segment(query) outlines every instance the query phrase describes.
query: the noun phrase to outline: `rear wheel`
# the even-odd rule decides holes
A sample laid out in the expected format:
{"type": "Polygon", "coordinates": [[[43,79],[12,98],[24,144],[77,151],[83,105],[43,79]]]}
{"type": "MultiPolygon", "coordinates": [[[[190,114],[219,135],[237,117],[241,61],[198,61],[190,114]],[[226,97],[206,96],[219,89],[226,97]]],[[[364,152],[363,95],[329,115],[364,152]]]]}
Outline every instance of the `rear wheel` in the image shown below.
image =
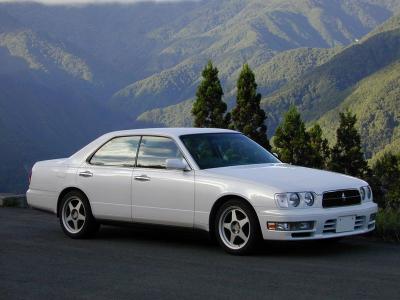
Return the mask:
{"type": "Polygon", "coordinates": [[[248,254],[254,250],[256,245],[260,238],[260,230],[257,218],[251,207],[239,200],[230,200],[221,206],[217,213],[215,224],[215,232],[217,240],[224,250],[231,254],[240,255],[248,254]]]}
{"type": "Polygon", "coordinates": [[[73,191],[68,193],[62,198],[59,213],[61,226],[65,234],[72,238],[76,238],[77,239],[90,237],[96,233],[99,229],[99,225],[94,218],[92,214],[89,202],[86,196],[82,193],[78,191],[73,191]]]}

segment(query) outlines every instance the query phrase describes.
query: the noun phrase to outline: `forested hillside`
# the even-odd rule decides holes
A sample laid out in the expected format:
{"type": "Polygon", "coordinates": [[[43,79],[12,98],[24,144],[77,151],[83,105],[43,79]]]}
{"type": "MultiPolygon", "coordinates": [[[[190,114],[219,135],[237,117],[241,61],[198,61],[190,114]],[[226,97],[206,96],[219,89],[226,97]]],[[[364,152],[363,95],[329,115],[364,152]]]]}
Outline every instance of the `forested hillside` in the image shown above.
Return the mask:
{"type": "MultiPolygon", "coordinates": [[[[303,47],[314,48],[328,48],[347,45],[360,38],[388,17],[388,9],[396,10],[400,5],[387,1],[382,1],[378,4],[374,1],[311,1],[307,0],[295,1],[208,1],[169,25],[152,33],[159,39],[165,39],[165,47],[159,51],[160,58],[178,62],[170,67],[132,84],[115,93],[110,105],[122,111],[133,112],[134,117],[146,110],[179,103],[192,97],[202,68],[208,59],[212,59],[219,69],[221,78],[225,88],[226,101],[230,100],[240,67],[246,62],[256,69],[267,63],[280,52],[303,47]]],[[[276,62],[280,60],[279,65],[288,65],[298,56],[299,60],[305,58],[304,62],[299,61],[296,63],[304,66],[288,67],[288,76],[296,76],[296,72],[307,70],[319,62],[315,57],[317,50],[303,50],[277,58],[276,62]]],[[[274,85],[274,80],[278,80],[279,74],[270,81],[261,68],[266,87],[261,82],[262,90],[270,92],[280,85],[274,85]]],[[[272,65],[265,68],[280,74],[280,69],[273,69],[272,65]]],[[[327,58],[328,54],[321,54],[321,61],[327,58]]]]}
{"type": "Polygon", "coordinates": [[[370,158],[389,144],[396,141],[396,133],[398,129],[399,120],[398,107],[400,107],[400,94],[398,88],[398,81],[400,53],[400,27],[399,18],[395,17],[384,26],[360,42],[346,48],[336,55],[326,63],[316,68],[310,73],[295,81],[288,83],[276,92],[263,100],[264,107],[270,114],[269,124],[271,133],[280,120],[282,111],[286,110],[290,104],[295,104],[299,109],[306,120],[310,122],[320,119],[324,128],[328,129],[327,136],[332,142],[334,135],[334,129],[338,122],[338,112],[348,108],[356,113],[367,157],[370,158]]]}
{"type": "MultiPolygon", "coordinates": [[[[267,62],[256,69],[256,75],[260,90],[266,95],[262,102],[264,108],[268,113],[269,134],[272,136],[285,111],[293,104],[297,106],[303,117],[310,123],[319,122],[323,128],[329,141],[333,143],[338,121],[339,112],[348,109],[356,113],[358,120],[357,126],[361,133],[364,149],[368,159],[384,150],[393,150],[399,146],[399,118],[400,96],[399,85],[400,63],[400,16],[395,16],[360,40],[345,48],[332,48],[328,49],[312,48],[302,48],[281,52],[267,62]]],[[[159,124],[165,126],[173,126],[190,125],[192,118],[189,113],[192,101],[188,100],[175,105],[148,111],[139,116],[138,120],[159,124]]]]}
{"type": "MultiPolygon", "coordinates": [[[[259,90],[264,95],[272,93],[287,83],[299,78],[306,73],[330,59],[336,53],[340,51],[341,47],[333,48],[300,48],[281,52],[277,54],[265,63],[260,65],[255,69],[255,73],[257,80],[259,90]]],[[[189,126],[192,122],[192,117],[190,113],[190,109],[192,102],[191,100],[186,100],[189,97],[193,97],[196,85],[192,85],[190,93],[177,98],[185,100],[177,104],[168,106],[164,108],[158,108],[142,113],[137,119],[145,122],[158,124],[162,126],[189,126]]],[[[225,92],[225,99],[230,105],[234,100],[235,95],[234,78],[232,74],[232,82],[229,86],[232,88],[225,92]]]]}
{"type": "Polygon", "coordinates": [[[7,191],[23,191],[26,187],[29,172],[33,162],[40,159],[47,159],[70,155],[82,145],[101,133],[112,128],[117,128],[123,124],[123,119],[111,113],[101,104],[100,77],[94,76],[92,68],[86,64],[84,60],[73,53],[74,49],[68,47],[62,42],[51,38],[45,34],[38,33],[26,27],[20,22],[3,12],[0,21],[0,142],[1,148],[0,189],[7,191]],[[119,121],[119,126],[114,125],[115,120],[119,121]]]}
{"type": "MultiPolygon", "coordinates": [[[[113,4],[77,6],[48,6],[35,3],[0,3],[0,142],[1,148],[0,191],[24,191],[29,170],[35,160],[71,155],[73,151],[105,131],[142,126],[178,126],[191,124],[191,106],[202,69],[210,58],[218,68],[225,94],[224,99],[230,108],[235,97],[235,85],[242,65],[247,62],[255,72],[258,85],[264,97],[263,104],[269,115],[269,128],[272,132],[287,104],[294,100],[309,121],[321,118],[321,123],[326,124],[343,105],[359,106],[359,93],[381,82],[376,76],[387,76],[387,83],[374,89],[378,98],[391,89],[393,104],[398,100],[395,89],[390,86],[396,80],[398,47],[397,19],[393,18],[382,27],[378,27],[400,9],[400,2],[391,0],[205,0],[162,3],[113,4]],[[347,70],[346,65],[356,63],[358,58],[359,64],[347,70]]],[[[391,122],[381,122],[386,131],[385,138],[375,139],[373,134],[367,142],[368,153],[379,151],[385,142],[395,143],[397,120],[394,116],[391,122]]],[[[360,126],[374,126],[370,118],[364,122],[360,117],[360,126]]],[[[367,92],[372,102],[377,101],[372,92],[367,92]]],[[[390,120],[383,111],[383,120],[390,120]]]]}
{"type": "Polygon", "coordinates": [[[340,105],[322,116],[318,121],[325,130],[328,138],[333,140],[335,133],[335,128],[338,124],[338,113],[348,108],[357,115],[358,125],[364,144],[366,155],[370,158],[375,154],[386,150],[390,150],[395,153],[400,149],[400,62],[399,60],[361,81],[353,88],[351,92],[340,105]]]}

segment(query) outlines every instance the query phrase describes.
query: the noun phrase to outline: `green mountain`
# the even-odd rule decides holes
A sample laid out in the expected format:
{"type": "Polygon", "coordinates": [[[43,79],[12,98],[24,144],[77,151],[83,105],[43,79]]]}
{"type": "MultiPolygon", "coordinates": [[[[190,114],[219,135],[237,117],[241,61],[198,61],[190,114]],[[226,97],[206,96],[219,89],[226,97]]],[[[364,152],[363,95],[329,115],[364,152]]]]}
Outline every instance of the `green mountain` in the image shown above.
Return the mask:
{"type": "Polygon", "coordinates": [[[93,74],[84,60],[66,51],[63,46],[52,43],[42,38],[37,34],[31,30],[27,29],[22,29],[22,30],[0,33],[0,47],[5,47],[12,56],[20,58],[24,60],[30,69],[39,70],[45,73],[49,73],[64,72],[71,77],[82,80],[92,82],[93,80],[93,74]]]}
{"type": "Polygon", "coordinates": [[[396,14],[380,25],[378,26],[366,35],[364,36],[362,40],[364,40],[372,36],[386,31],[390,31],[396,29],[400,26],[400,14],[396,14]]]}
{"type": "MultiPolygon", "coordinates": [[[[305,112],[309,110],[308,120],[316,120],[342,103],[359,82],[392,65],[395,59],[396,26],[393,19],[380,27],[381,23],[389,19],[400,7],[400,1],[385,0],[204,0],[155,3],[114,4],[70,6],[66,5],[48,6],[35,3],[0,3],[0,165],[0,191],[24,191],[28,172],[34,161],[68,155],[104,131],[141,126],[189,125],[191,121],[190,110],[202,68],[210,58],[218,66],[225,91],[225,99],[231,107],[235,94],[235,84],[240,69],[245,61],[254,69],[260,90],[265,97],[263,102],[268,109],[272,130],[286,104],[286,98],[279,106],[275,100],[295,86],[301,87],[302,79],[317,83],[311,76],[315,70],[326,80],[323,70],[330,70],[335,78],[335,60],[354,48],[354,56],[368,44],[370,50],[360,51],[360,57],[367,61],[369,51],[377,61],[358,66],[360,75],[352,72],[334,80],[334,88],[326,84],[327,93],[346,95],[341,98],[332,98],[332,104],[310,100],[309,109],[306,98],[295,99],[305,112]],[[380,51],[375,50],[374,43],[383,45],[380,51]],[[352,45],[357,38],[359,44],[352,45]]],[[[338,60],[336,64],[348,64],[354,59],[348,54],[348,60],[338,60]]],[[[317,86],[323,98],[326,91],[317,86]]],[[[373,146],[371,152],[381,148],[373,146]]]]}
{"type": "Polygon", "coordinates": [[[190,61],[186,61],[174,67],[161,72],[127,86],[116,93],[113,97],[112,102],[113,108],[122,111],[126,111],[134,117],[146,111],[155,107],[163,107],[169,104],[176,104],[194,95],[199,75],[201,72],[200,66],[202,61],[197,63],[190,61]]]}
{"type": "MultiPolygon", "coordinates": [[[[255,69],[260,90],[269,95],[263,99],[262,103],[269,115],[269,134],[272,135],[283,114],[291,104],[295,104],[301,112],[306,121],[311,123],[317,121],[321,124],[329,141],[333,144],[338,123],[338,113],[347,108],[353,111],[358,117],[358,127],[361,133],[365,151],[368,158],[388,150],[397,150],[400,143],[399,136],[399,118],[400,96],[399,84],[400,62],[400,16],[395,16],[359,41],[345,48],[333,48],[325,49],[301,48],[285,51],[276,55],[266,63],[261,65],[255,69]]],[[[191,124],[190,110],[192,101],[188,100],[172,106],[150,110],[140,115],[138,120],[150,123],[156,123],[163,126],[187,126],[191,124]]]]}
{"type": "Polygon", "coordinates": [[[357,83],[349,94],[340,105],[324,114],[318,121],[325,130],[326,135],[332,141],[334,140],[335,132],[338,125],[338,113],[348,108],[357,115],[358,121],[357,125],[360,131],[365,148],[367,157],[372,157],[372,155],[383,151],[393,150],[394,152],[399,151],[400,139],[400,60],[397,61],[357,83]]]}
{"type": "Polygon", "coordinates": [[[326,62],[342,49],[342,47],[338,47],[334,48],[299,48],[282,52],[276,55],[266,63],[261,65],[254,70],[257,79],[257,83],[260,91],[264,96],[270,94],[287,83],[299,78],[310,71],[326,62]]]}
{"type": "Polygon", "coordinates": [[[273,130],[280,120],[282,114],[292,103],[297,106],[306,120],[310,122],[318,121],[326,131],[328,139],[333,142],[338,121],[338,112],[348,108],[355,112],[358,118],[358,123],[367,157],[371,158],[374,154],[386,149],[394,149],[398,142],[400,95],[398,86],[400,69],[400,18],[396,16],[377,30],[375,34],[371,34],[360,42],[350,46],[343,50],[328,61],[305,76],[287,84],[267,98],[262,99],[264,107],[270,114],[270,129],[273,130]]]}
{"type": "Polygon", "coordinates": [[[0,174],[1,190],[23,192],[26,188],[29,172],[32,165],[36,160],[53,158],[69,155],[90,140],[113,127],[116,119],[123,125],[123,120],[108,111],[96,98],[99,83],[90,66],[81,58],[76,55],[62,42],[53,39],[45,34],[40,34],[27,28],[17,21],[3,13],[0,22],[0,128],[1,162],[0,174]]]}
{"type": "MultiPolygon", "coordinates": [[[[327,61],[342,48],[337,47],[335,48],[300,48],[281,52],[277,54],[264,64],[262,64],[254,70],[259,90],[263,95],[271,93],[288,82],[299,78],[304,74],[327,61]]],[[[189,97],[193,96],[198,83],[197,79],[187,93],[182,94],[175,98],[178,101],[185,101],[162,108],[158,108],[147,111],[139,115],[137,120],[146,122],[149,124],[153,123],[168,127],[179,126],[190,126],[192,122],[189,105],[193,102],[185,100],[189,97]],[[182,112],[187,113],[182,116],[182,112]]],[[[235,89],[233,86],[230,91],[225,92],[225,98],[232,103],[235,96],[235,89]]],[[[231,86],[235,85],[235,78],[232,78],[231,86]]],[[[147,92],[150,97],[153,95],[149,88],[147,92]]],[[[169,76],[170,83],[176,76],[169,76]]],[[[151,85],[141,83],[142,88],[151,85]]],[[[174,90],[170,86],[164,91],[174,90]]],[[[149,103],[141,97],[142,103],[149,103]]],[[[158,82],[149,79],[147,82],[158,82]]],[[[186,86],[182,83],[181,90],[186,86]]],[[[138,88],[138,83],[134,85],[138,88]]],[[[158,79],[153,77],[150,79],[158,79]]]]}
{"type": "Polygon", "coordinates": [[[162,108],[155,109],[145,112],[138,117],[137,121],[141,122],[144,124],[156,126],[167,127],[189,127],[193,126],[193,119],[191,114],[191,110],[195,99],[190,99],[180,103],[162,108]]]}
{"type": "Polygon", "coordinates": [[[400,28],[393,30],[380,33],[373,36],[361,43],[352,45],[336,55],[326,63],[316,68],[307,75],[300,79],[286,85],[272,95],[264,99],[263,103],[265,107],[272,115],[273,124],[277,123],[280,117],[275,113],[284,111],[292,104],[297,105],[304,116],[306,120],[311,120],[319,117],[327,111],[335,107],[342,102],[357,82],[392,63],[400,57],[400,28]]]}
{"type": "MultiPolygon", "coordinates": [[[[400,4],[390,1],[349,1],[278,0],[274,1],[249,0],[245,1],[237,0],[233,1],[205,1],[174,21],[150,33],[151,37],[166,44],[158,53],[160,60],[165,60],[174,64],[169,67],[131,84],[115,93],[110,103],[112,108],[129,113],[134,118],[147,110],[168,106],[178,103],[194,96],[194,89],[199,79],[201,69],[209,58],[219,67],[221,79],[225,87],[226,100],[230,101],[239,70],[245,61],[254,69],[266,64],[280,52],[303,47],[314,48],[328,48],[349,44],[366,34],[392,14],[388,11],[400,8],[400,4]]],[[[262,78],[267,84],[263,91],[268,92],[273,83],[268,81],[268,76],[261,68],[262,78]]],[[[306,66],[317,62],[304,62],[306,66]]],[[[290,63],[290,59],[284,61],[290,63]]]]}

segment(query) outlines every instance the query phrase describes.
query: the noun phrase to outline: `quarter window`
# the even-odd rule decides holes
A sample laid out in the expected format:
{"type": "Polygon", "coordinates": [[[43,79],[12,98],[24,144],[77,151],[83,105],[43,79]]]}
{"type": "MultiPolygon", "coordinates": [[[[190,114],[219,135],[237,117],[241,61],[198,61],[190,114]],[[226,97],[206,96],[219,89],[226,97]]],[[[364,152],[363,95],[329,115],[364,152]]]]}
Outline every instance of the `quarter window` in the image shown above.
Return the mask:
{"type": "Polygon", "coordinates": [[[121,137],[115,138],[111,140],[101,147],[91,158],[90,163],[96,165],[112,166],[129,167],[134,167],[135,161],[138,145],[140,140],[140,136],[132,136],[130,137],[121,137]]]}
{"type": "Polygon", "coordinates": [[[172,139],[164,137],[148,136],[143,136],[140,144],[137,161],[137,167],[148,168],[158,168],[165,169],[166,163],[166,159],[170,159],[174,158],[183,159],[183,157],[179,149],[176,144],[172,139]]]}

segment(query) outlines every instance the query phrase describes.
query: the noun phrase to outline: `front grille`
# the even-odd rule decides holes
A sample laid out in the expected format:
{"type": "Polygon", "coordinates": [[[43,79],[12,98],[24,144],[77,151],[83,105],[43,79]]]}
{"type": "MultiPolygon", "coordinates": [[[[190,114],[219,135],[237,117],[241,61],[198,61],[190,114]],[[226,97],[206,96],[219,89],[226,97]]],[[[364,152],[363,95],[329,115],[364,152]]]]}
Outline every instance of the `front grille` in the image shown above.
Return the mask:
{"type": "MultiPolygon", "coordinates": [[[[323,234],[336,233],[336,227],[337,219],[330,219],[324,222],[323,234]]],[[[365,227],[366,221],[366,217],[364,216],[356,216],[355,221],[354,227],[354,231],[363,229],[365,227]]]]}
{"type": "Polygon", "coordinates": [[[353,205],[360,204],[361,202],[361,197],[359,191],[355,189],[351,189],[353,190],[340,190],[328,192],[323,193],[322,205],[324,209],[325,208],[337,207],[353,205]]]}
{"type": "Polygon", "coordinates": [[[336,219],[329,219],[331,220],[327,220],[324,225],[323,233],[335,233],[336,231],[336,219]]]}
{"type": "Polygon", "coordinates": [[[366,220],[365,216],[356,216],[355,225],[354,230],[358,230],[363,228],[365,224],[365,218],[366,220]]]}

